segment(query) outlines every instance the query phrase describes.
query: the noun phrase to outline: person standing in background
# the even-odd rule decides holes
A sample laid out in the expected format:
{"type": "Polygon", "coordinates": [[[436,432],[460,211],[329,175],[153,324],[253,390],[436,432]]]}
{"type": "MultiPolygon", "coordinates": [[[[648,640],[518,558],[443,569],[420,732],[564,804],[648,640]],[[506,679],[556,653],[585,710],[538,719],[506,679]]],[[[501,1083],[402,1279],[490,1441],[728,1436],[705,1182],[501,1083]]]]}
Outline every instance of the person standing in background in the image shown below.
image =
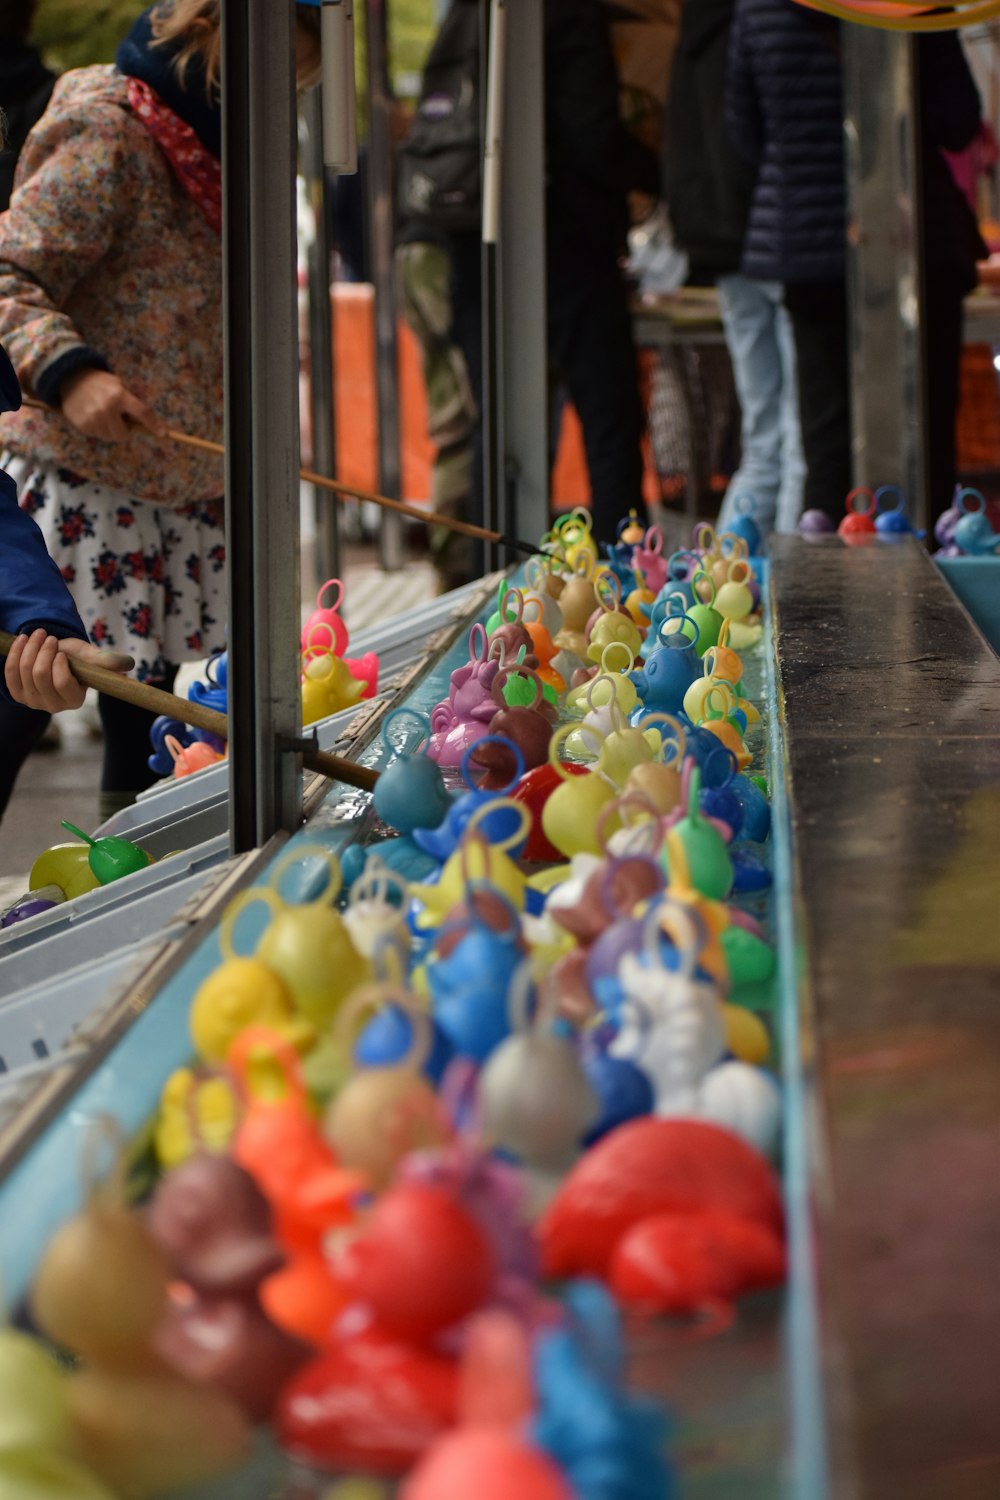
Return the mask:
{"type": "Polygon", "coordinates": [[[799,426],[793,333],[780,280],[756,280],[740,272],[744,238],[757,173],[731,143],[719,104],[725,93],[729,36],[735,0],[701,0],[684,8],[669,97],[663,156],[664,193],[677,241],[688,255],[693,284],[715,283],[741,411],[741,462],[727,489],[718,519],[719,530],[726,529],[745,500],[764,537],[773,530],[794,531],[801,511],[804,469],[799,426]]]}
{"type": "Polygon", "coordinates": [[[56,83],[56,75],[45,66],[37,49],[30,42],[36,0],[0,0],[0,115],[6,117],[5,139],[0,139],[0,212],[7,208],[12,191],[17,160],[29,132],[44,112],[56,83]]]}
{"type": "Polygon", "coordinates": [[[980,234],[974,206],[957,181],[946,154],[966,152],[980,136],[982,117],[980,96],[958,34],[948,32],[919,37],[917,51],[918,93],[921,109],[923,265],[922,308],[926,379],[925,463],[930,504],[930,535],[937,518],[951,505],[956,478],[956,428],[963,335],[963,301],[978,283],[977,262],[987,259],[988,250],[980,234]]]}
{"type": "MultiPolygon", "coordinates": [[[[847,290],[847,220],[843,90],[840,23],[789,0],[736,0],[728,70],[727,121],[733,142],[758,168],[742,264],[745,273],[782,279],[795,336],[801,428],[806,463],[805,504],[839,521],[851,482],[851,384],[847,290]]],[[[940,32],[916,38],[922,188],[919,230],[923,249],[922,311],[926,374],[925,468],[929,484],[931,524],[950,505],[955,481],[955,436],[964,298],[977,282],[976,262],[987,254],[972,209],[955,180],[942,152],[960,152],[974,141],[981,127],[981,102],[957,33],[940,32]]]]}
{"type": "Polygon", "coordinates": [[[839,519],[852,482],[849,357],[846,282],[846,187],[843,130],[844,109],[838,23],[791,0],[736,0],[730,37],[724,114],[732,143],[756,171],[740,269],[743,275],[756,281],[782,284],[794,335],[800,427],[805,466],[803,506],[839,519]]]}
{"type": "MultiPolygon", "coordinates": [[[[546,172],[547,332],[552,383],[565,389],[580,416],[589,475],[595,535],[612,538],[619,515],[642,503],[644,417],[626,284],[620,265],[627,243],[630,178],[642,151],[630,143],[619,112],[618,88],[605,5],[599,0],[545,0],[543,13],[545,86],[546,172]]],[[[432,483],[436,509],[478,520],[482,511],[481,402],[482,364],[480,239],[479,0],[454,0],[428,59],[418,109],[400,162],[397,266],[404,314],[421,344],[430,411],[429,428],[438,452],[432,483]]],[[[462,537],[432,538],[441,587],[452,587],[477,575],[474,550],[462,537]]],[[[650,155],[645,172],[655,187],[655,158],[650,155]]]]}

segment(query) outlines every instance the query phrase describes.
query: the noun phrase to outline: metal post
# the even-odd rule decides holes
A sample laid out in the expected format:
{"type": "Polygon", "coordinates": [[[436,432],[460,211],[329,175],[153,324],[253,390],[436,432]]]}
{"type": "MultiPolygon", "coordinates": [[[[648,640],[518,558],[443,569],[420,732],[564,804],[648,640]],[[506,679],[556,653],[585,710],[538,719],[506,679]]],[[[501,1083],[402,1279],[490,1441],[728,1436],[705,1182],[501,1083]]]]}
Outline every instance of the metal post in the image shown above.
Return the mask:
{"type": "Polygon", "coordinates": [[[230,840],[235,853],[264,843],[277,829],[293,830],[302,820],[301,766],[290,747],[302,732],[297,653],[299,608],[298,363],[296,302],[294,5],[265,0],[222,0],[225,413],[230,668],[230,840]]]}
{"type": "MultiPolygon", "coordinates": [[[[391,96],[388,73],[386,0],[366,0],[366,46],[369,99],[369,133],[367,159],[370,235],[375,304],[377,394],[380,491],[392,498],[401,498],[401,468],[398,392],[398,367],[394,273],[394,223],[392,183],[391,96]]],[[[380,522],[380,559],[383,567],[391,571],[403,568],[404,554],[401,517],[383,512],[380,522]]]]}
{"type": "MultiPolygon", "coordinates": [[[[323,102],[320,88],[310,90],[302,101],[301,114],[303,122],[301,158],[315,224],[315,232],[308,259],[308,289],[312,453],[314,470],[333,478],[336,466],[332,313],[330,289],[330,257],[323,157],[323,102]]],[[[316,530],[316,572],[320,582],[340,574],[339,502],[328,493],[312,487],[316,530]]]]}
{"type": "Polygon", "coordinates": [[[502,286],[501,365],[517,376],[502,383],[502,425],[504,481],[501,491],[501,528],[509,534],[540,537],[549,526],[548,366],[547,361],[546,302],[545,156],[543,6],[536,0],[507,0],[504,128],[503,149],[507,170],[503,173],[499,278],[502,286]]]}
{"type": "Polygon", "coordinates": [[[854,483],[872,485],[897,484],[909,498],[912,516],[926,516],[926,480],[923,459],[923,385],[921,365],[921,304],[919,268],[917,111],[915,107],[915,57],[912,37],[848,24],[841,27],[844,66],[849,224],[849,299],[851,326],[854,483]]]}
{"type": "MultiPolygon", "coordinates": [[[[485,53],[486,99],[483,125],[482,252],[482,305],[483,477],[485,525],[493,531],[507,530],[502,501],[506,486],[504,423],[505,364],[500,343],[503,311],[503,278],[499,264],[502,250],[504,121],[508,0],[490,0],[485,53]]],[[[496,544],[488,544],[483,555],[487,572],[500,565],[496,544]]]]}

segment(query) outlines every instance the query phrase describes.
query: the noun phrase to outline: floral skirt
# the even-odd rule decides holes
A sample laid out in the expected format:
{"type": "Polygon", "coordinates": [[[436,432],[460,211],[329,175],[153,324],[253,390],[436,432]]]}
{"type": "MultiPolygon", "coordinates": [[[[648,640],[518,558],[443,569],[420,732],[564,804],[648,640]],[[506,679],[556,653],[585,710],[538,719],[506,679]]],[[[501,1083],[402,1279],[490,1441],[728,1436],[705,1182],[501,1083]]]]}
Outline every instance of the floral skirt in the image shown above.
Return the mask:
{"type": "Polygon", "coordinates": [[[202,658],[224,646],[225,604],[225,544],[222,502],[202,502],[178,509],[160,507],[82,478],[66,470],[36,468],[26,459],[4,454],[0,462],[16,482],[21,505],[38,523],[51,556],[60,568],[93,642],[131,655],[136,661],[135,676],[142,680],[161,681],[168,666],[202,658]]]}

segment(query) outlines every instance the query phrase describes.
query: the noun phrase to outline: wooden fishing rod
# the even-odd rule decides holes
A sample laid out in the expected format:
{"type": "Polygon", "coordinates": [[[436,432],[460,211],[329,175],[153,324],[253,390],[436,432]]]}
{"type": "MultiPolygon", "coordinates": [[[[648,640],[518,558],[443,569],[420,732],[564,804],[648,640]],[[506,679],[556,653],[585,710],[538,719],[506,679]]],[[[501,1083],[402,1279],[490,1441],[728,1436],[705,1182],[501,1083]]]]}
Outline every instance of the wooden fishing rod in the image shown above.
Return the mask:
{"type": "MultiPolygon", "coordinates": [[[[226,715],[100,666],[67,657],[68,666],[79,682],[109,696],[146,710],[155,715],[164,715],[212,733],[223,739],[228,739],[229,727],[226,715]]],[[[368,791],[374,789],[379,773],[329,752],[316,750],[303,753],[303,766],[330,779],[368,791]]],[[[16,637],[0,629],[0,655],[7,656],[16,637]]]]}
{"type": "MultiPolygon", "coordinates": [[[[382,508],[408,517],[428,526],[438,525],[455,532],[495,544],[529,555],[536,555],[539,550],[538,546],[493,530],[437,512],[417,507],[353,485],[347,485],[308,468],[299,468],[300,479],[334,494],[341,500],[354,499],[370,502],[382,508]]],[[[226,448],[220,443],[191,435],[176,429],[165,428],[165,436],[178,444],[224,457],[226,448]]],[[[55,409],[34,398],[25,396],[22,404],[31,408],[52,413],[55,409]]]]}

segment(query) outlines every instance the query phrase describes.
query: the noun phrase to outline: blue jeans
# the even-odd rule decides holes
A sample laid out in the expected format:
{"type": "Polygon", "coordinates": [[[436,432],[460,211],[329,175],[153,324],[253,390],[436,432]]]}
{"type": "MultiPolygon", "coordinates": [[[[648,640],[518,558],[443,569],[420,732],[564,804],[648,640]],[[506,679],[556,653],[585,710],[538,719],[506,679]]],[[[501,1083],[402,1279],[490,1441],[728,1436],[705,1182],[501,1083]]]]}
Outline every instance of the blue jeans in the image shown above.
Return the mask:
{"type": "Polygon", "coordinates": [[[805,471],[798,412],[794,345],[790,318],[784,304],[781,283],[756,281],[737,274],[719,278],[718,289],[722,317],[741,409],[741,462],[727,489],[718,524],[720,531],[743,509],[741,497],[749,496],[753,503],[747,507],[765,537],[772,531],[794,532],[801,512],[805,471]]]}

